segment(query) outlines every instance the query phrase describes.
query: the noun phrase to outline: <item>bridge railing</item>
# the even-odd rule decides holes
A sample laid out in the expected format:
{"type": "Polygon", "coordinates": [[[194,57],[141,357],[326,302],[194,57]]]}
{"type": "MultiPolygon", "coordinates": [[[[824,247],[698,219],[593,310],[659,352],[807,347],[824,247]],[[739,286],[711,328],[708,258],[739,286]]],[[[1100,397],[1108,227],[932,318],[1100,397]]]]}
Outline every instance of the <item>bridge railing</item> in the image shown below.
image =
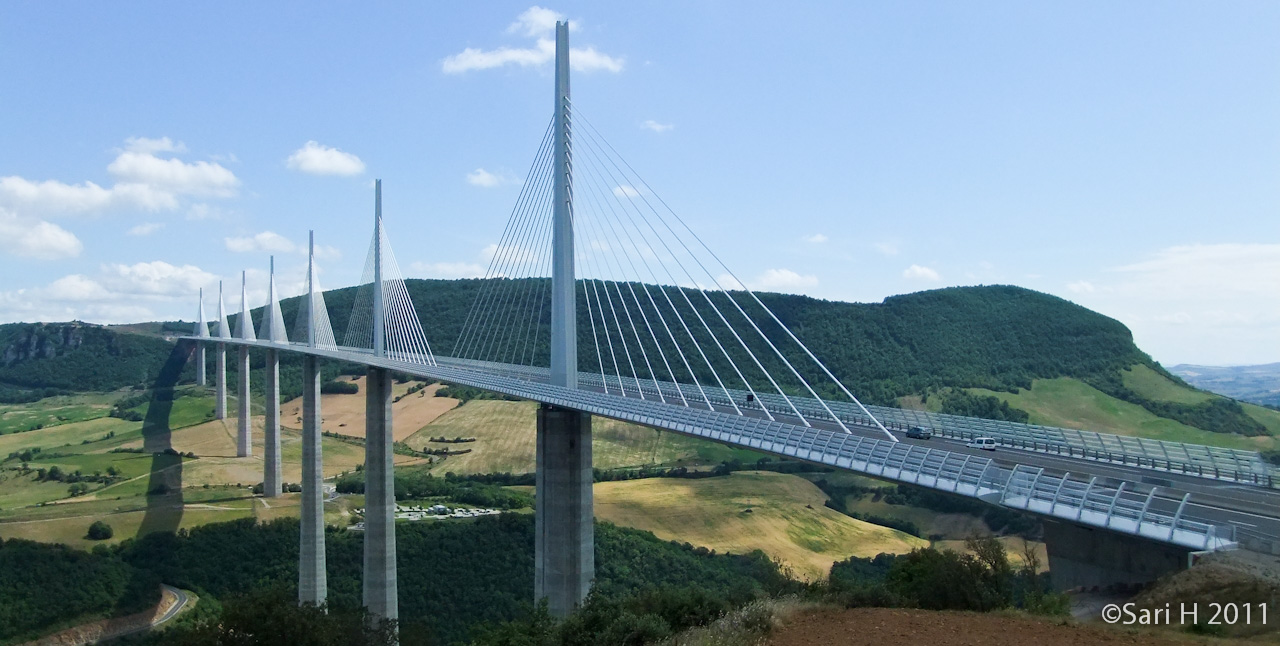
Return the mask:
{"type": "Polygon", "coordinates": [[[993,437],[1000,445],[1012,448],[1058,454],[1145,468],[1273,487],[1280,486],[1275,469],[1266,463],[1257,452],[1086,431],[1004,421],[988,420],[936,413],[879,407],[868,407],[887,425],[893,423],[895,428],[922,426],[931,428],[936,435],[966,440],[976,437],[993,437]]]}
{"type": "Polygon", "coordinates": [[[1046,474],[1043,469],[1020,465],[1012,471],[1000,498],[1001,504],[1060,518],[1092,524],[1116,531],[1161,541],[1172,542],[1201,549],[1212,549],[1235,538],[1234,527],[1201,522],[1183,517],[1187,497],[1172,516],[1152,510],[1157,491],[1153,488],[1144,496],[1125,491],[1127,482],[1115,487],[1100,485],[1096,478],[1086,481],[1046,474]]]}
{"type": "MultiPolygon", "coordinates": [[[[914,426],[929,427],[937,436],[966,441],[979,437],[991,437],[1001,446],[1181,474],[1280,488],[1278,472],[1265,462],[1257,452],[1018,423],[886,407],[868,406],[869,410],[890,430],[905,431],[914,426]]],[[[678,401],[682,389],[685,397],[695,401],[702,400],[703,394],[717,406],[732,405],[723,390],[707,388],[691,393],[692,386],[662,381],[641,380],[637,383],[591,373],[581,373],[579,382],[593,387],[644,392],[646,396],[678,401]]],[[[778,395],[759,393],[748,403],[745,391],[729,389],[728,393],[739,408],[768,411],[776,415],[791,416],[790,406],[778,395]]],[[[857,407],[845,402],[826,402],[845,424],[875,426],[857,407]]],[[[829,419],[830,415],[812,399],[792,397],[791,402],[808,418],[829,419]]],[[[528,374],[537,375],[534,368],[528,374]]]]}

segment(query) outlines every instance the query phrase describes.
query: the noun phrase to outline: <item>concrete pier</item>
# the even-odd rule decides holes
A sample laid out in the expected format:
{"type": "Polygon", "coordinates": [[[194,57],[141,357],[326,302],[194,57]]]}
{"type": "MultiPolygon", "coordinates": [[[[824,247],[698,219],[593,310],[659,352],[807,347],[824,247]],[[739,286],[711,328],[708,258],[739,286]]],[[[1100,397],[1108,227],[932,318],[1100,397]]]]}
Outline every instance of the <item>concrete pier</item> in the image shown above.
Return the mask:
{"type": "Polygon", "coordinates": [[[392,441],[392,381],[389,370],[371,367],[367,370],[366,393],[365,517],[363,579],[363,604],[373,614],[391,620],[398,619],[398,600],[394,514],[395,508],[392,441]]]}
{"type": "Polygon", "coordinates": [[[1132,536],[1075,524],[1046,520],[1044,524],[1044,537],[1046,544],[1052,585],[1056,590],[1088,589],[1126,589],[1152,582],[1164,575],[1187,568],[1189,549],[1132,536]]]}
{"type": "Polygon", "coordinates": [[[327,586],[325,540],[325,526],[323,514],[323,472],[322,468],[320,375],[317,357],[305,355],[303,361],[302,501],[301,505],[299,580],[299,603],[323,604],[327,596],[327,586]]]}
{"type": "Polygon", "coordinates": [[[279,376],[279,352],[273,349],[267,350],[265,408],[264,447],[264,496],[270,498],[279,497],[282,492],[282,474],[280,450],[280,399],[279,376]]]}
{"type": "Polygon", "coordinates": [[[250,375],[249,352],[247,347],[241,345],[238,349],[238,372],[239,378],[238,401],[238,420],[237,457],[247,457],[252,455],[251,423],[250,412],[250,375]]]}
{"type": "Polygon", "coordinates": [[[216,357],[215,380],[216,384],[215,407],[215,417],[220,420],[225,420],[227,416],[227,394],[226,371],[226,345],[220,342],[216,347],[215,353],[216,357]]]}
{"type": "Polygon", "coordinates": [[[593,523],[591,418],[588,414],[542,404],[537,413],[536,469],[535,600],[546,598],[551,616],[565,617],[587,597],[594,577],[594,528],[593,523]]]}
{"type": "Polygon", "coordinates": [[[206,353],[206,348],[204,343],[197,343],[195,350],[195,358],[196,386],[207,386],[206,353]]]}

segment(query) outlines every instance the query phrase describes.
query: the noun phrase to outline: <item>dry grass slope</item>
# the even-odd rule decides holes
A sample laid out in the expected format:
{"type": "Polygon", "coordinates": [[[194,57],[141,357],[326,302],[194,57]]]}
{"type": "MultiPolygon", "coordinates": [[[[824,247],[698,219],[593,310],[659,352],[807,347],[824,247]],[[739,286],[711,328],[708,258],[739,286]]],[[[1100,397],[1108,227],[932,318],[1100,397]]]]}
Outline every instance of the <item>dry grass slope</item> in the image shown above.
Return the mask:
{"type": "Polygon", "coordinates": [[[769,472],[738,472],[729,476],[704,479],[652,479],[599,483],[594,487],[596,517],[620,525],[651,531],[660,538],[685,542],[726,552],[742,553],[759,549],[789,565],[798,576],[817,579],[826,577],[833,562],[852,556],[870,557],[882,552],[903,553],[917,547],[928,546],[928,542],[905,533],[852,519],[824,506],[826,495],[810,482],[796,476],[769,472]]]}

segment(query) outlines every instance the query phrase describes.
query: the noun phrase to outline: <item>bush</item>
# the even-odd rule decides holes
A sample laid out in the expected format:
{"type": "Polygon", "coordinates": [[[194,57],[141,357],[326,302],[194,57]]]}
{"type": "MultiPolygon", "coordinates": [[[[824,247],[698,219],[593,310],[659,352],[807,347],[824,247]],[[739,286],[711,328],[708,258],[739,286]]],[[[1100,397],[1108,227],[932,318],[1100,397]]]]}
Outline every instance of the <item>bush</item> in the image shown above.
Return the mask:
{"type": "Polygon", "coordinates": [[[112,538],[114,534],[112,527],[103,521],[96,521],[89,526],[87,534],[87,538],[91,540],[106,540],[112,538]]]}
{"type": "Polygon", "coordinates": [[[325,383],[320,387],[323,394],[355,394],[359,392],[359,387],[357,383],[349,381],[332,380],[325,383]]]}
{"type": "Polygon", "coordinates": [[[993,538],[969,539],[966,546],[974,554],[961,554],[948,550],[918,549],[894,561],[886,578],[888,589],[924,609],[988,611],[1009,606],[1012,602],[1013,573],[1002,545],[993,538]]]}

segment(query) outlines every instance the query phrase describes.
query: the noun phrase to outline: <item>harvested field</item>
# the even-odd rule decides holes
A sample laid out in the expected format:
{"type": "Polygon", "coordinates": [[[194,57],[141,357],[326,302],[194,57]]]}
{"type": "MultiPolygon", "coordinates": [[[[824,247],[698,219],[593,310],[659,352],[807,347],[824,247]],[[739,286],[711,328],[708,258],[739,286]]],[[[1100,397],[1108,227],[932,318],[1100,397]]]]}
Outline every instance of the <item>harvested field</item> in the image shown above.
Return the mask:
{"type": "Polygon", "coordinates": [[[724,552],[743,553],[758,549],[792,567],[796,576],[814,580],[826,578],[833,562],[852,556],[870,557],[880,553],[905,553],[928,542],[905,533],[850,518],[824,506],[827,497],[814,484],[798,476],[768,472],[737,472],[731,475],[704,479],[659,478],[597,483],[594,488],[596,518],[624,526],[651,531],[663,540],[675,540],[724,552]]]}
{"type": "MultiPolygon", "coordinates": [[[[395,441],[403,441],[416,433],[445,413],[459,405],[456,399],[433,396],[442,385],[433,384],[416,393],[407,396],[392,405],[393,425],[393,437],[395,441]]],[[[357,383],[361,392],[354,394],[325,394],[321,396],[322,430],[355,437],[365,437],[365,377],[342,378],[357,383]]],[[[301,428],[301,397],[282,404],[281,411],[282,425],[301,428]]],[[[411,381],[403,384],[393,384],[393,398],[402,396],[418,382],[411,381]]]]}

